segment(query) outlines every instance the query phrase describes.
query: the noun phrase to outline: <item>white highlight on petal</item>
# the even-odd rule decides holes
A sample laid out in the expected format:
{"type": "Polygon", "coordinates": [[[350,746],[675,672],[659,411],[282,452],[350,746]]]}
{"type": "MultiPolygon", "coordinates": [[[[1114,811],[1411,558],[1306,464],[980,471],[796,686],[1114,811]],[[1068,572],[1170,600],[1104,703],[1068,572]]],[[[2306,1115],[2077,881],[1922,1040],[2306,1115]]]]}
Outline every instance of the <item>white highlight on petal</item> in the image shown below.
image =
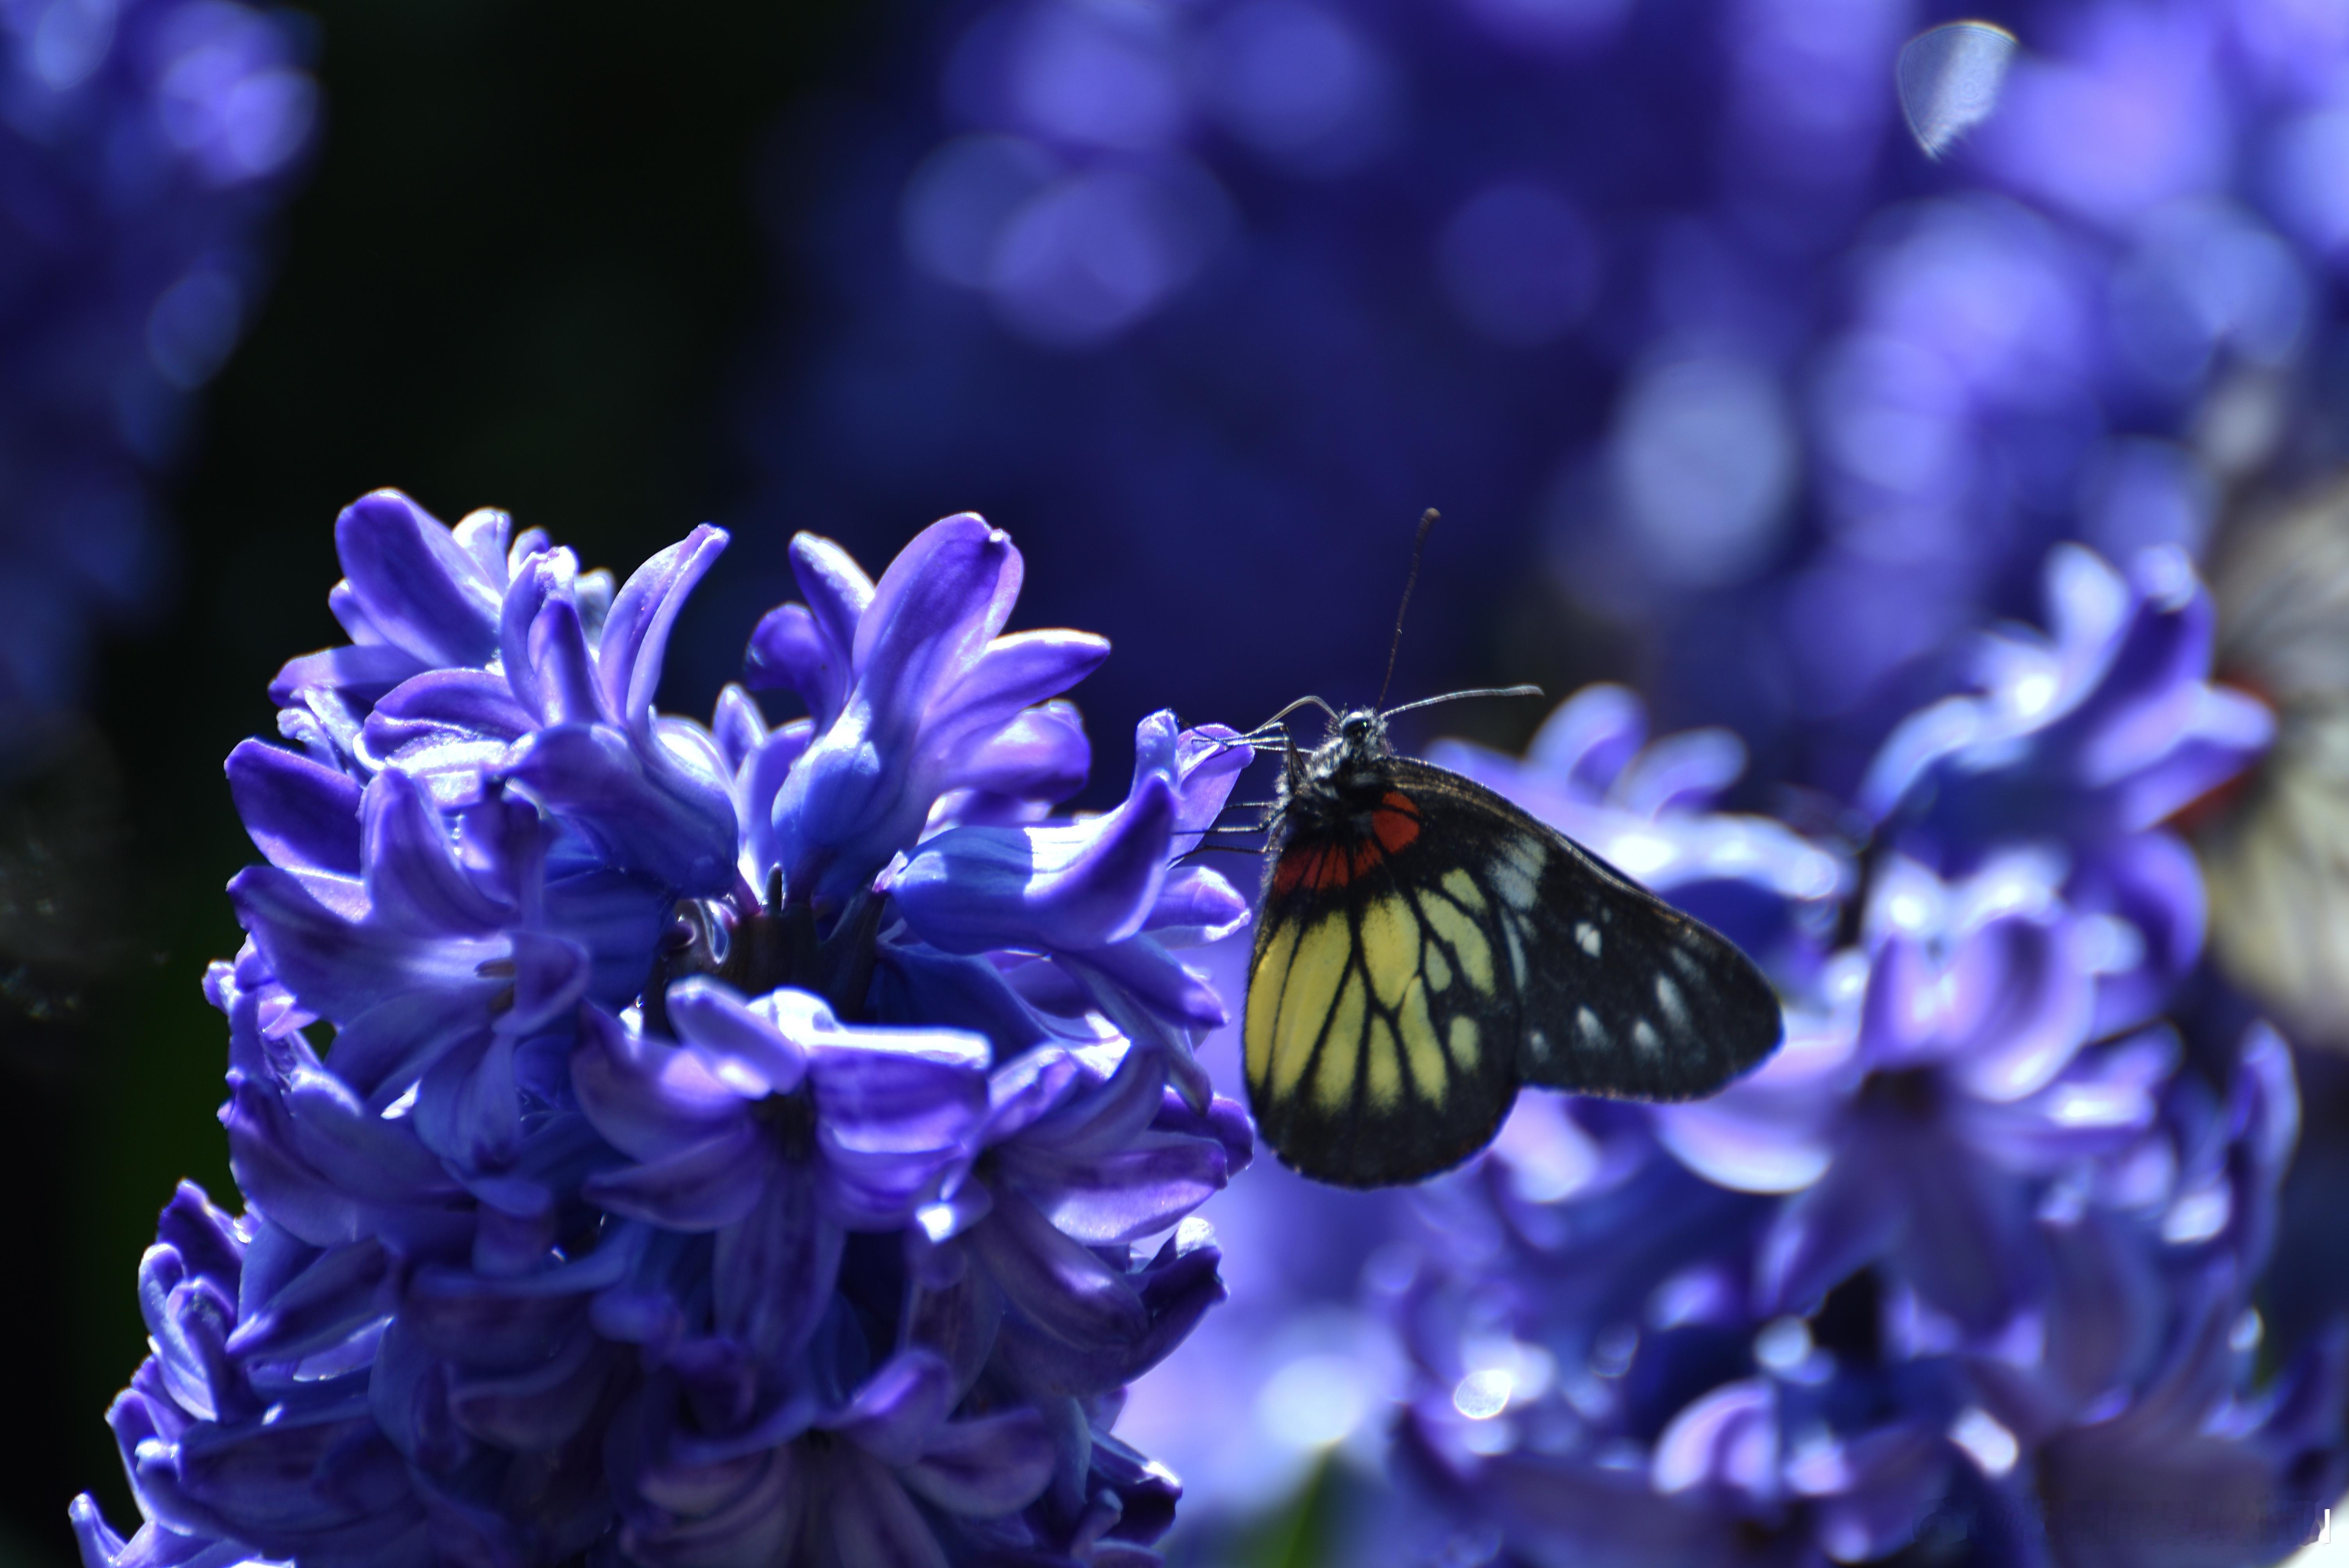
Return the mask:
{"type": "Polygon", "coordinates": [[[1814,1345],[1807,1323],[1800,1317],[1787,1316],[1774,1320],[1757,1334],[1753,1347],[1757,1364],[1775,1373],[1784,1373],[1798,1367],[1810,1357],[1814,1345]]]}
{"type": "Polygon", "coordinates": [[[1631,831],[1611,838],[1608,844],[1608,858],[1619,870],[1636,879],[1642,879],[1670,864],[1676,854],[1671,841],[1657,835],[1631,831]]]}
{"type": "Polygon", "coordinates": [[[2001,1479],[2013,1469],[2019,1456],[2019,1443],[2013,1433],[1980,1407],[1971,1407],[1960,1414],[1948,1431],[1951,1441],[1967,1452],[1990,1480],[2001,1479]]]}
{"type": "Polygon", "coordinates": [[[1488,1367],[1468,1373],[1456,1385],[1453,1398],[1454,1408],[1463,1416],[1473,1420],[1486,1420],[1501,1414],[1509,1402],[1514,1380],[1509,1370],[1499,1367],[1488,1367]]]}
{"type": "Polygon", "coordinates": [[[2210,1239],[2224,1229],[2231,1215],[2231,1195],[2223,1179],[2182,1194],[2171,1206],[2161,1221],[2160,1233],[2163,1241],[2175,1245],[2193,1244],[2210,1239]]]}
{"type": "Polygon", "coordinates": [[[1934,27],[1912,39],[1901,51],[1896,66],[1896,79],[1904,115],[1913,136],[1929,157],[1939,158],[1965,131],[1987,119],[1995,109],[2018,44],[2012,34],[1989,23],[1962,21],[1934,27]]]}

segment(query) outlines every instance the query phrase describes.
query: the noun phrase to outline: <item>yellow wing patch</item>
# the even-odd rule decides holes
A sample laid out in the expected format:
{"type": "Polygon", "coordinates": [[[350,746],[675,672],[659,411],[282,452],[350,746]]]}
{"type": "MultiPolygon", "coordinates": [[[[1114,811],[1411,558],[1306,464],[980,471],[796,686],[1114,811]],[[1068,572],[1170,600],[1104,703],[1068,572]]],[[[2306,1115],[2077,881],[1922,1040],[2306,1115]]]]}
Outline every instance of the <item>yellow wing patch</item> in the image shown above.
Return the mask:
{"type": "MultiPolygon", "coordinates": [[[[1449,1071],[1430,1012],[1427,987],[1415,979],[1407,991],[1400,1015],[1403,1047],[1408,1054],[1412,1075],[1422,1097],[1433,1103],[1441,1100],[1446,1091],[1449,1071]]],[[[1432,944],[1423,949],[1432,960],[1436,956],[1437,950],[1432,944]]]]}
{"type": "Polygon", "coordinates": [[[1480,911],[1485,907],[1485,900],[1475,879],[1464,870],[1455,867],[1445,873],[1441,882],[1442,890],[1455,902],[1468,910],[1480,911]]]}
{"type": "Polygon", "coordinates": [[[1366,1057],[1366,1069],[1370,1100],[1374,1107],[1383,1111],[1391,1111],[1397,1108],[1402,1097],[1402,1080],[1400,1059],[1392,1032],[1384,1018],[1374,1021],[1366,1057]]]}
{"type": "Polygon", "coordinates": [[[1363,981],[1359,973],[1348,975],[1322,1038],[1312,1088],[1315,1099],[1327,1110],[1341,1110],[1350,1104],[1361,1051],[1362,1028],[1367,1008],[1363,981]]]}
{"type": "Polygon", "coordinates": [[[1273,1096],[1283,1099],[1294,1092],[1306,1071],[1350,965],[1353,945],[1349,922],[1340,914],[1323,919],[1300,936],[1288,971],[1273,1033],[1269,1080],[1273,1096]]]}
{"type": "Polygon", "coordinates": [[[1451,1051],[1454,1058],[1464,1067],[1474,1065],[1479,1044],[1479,1026],[1475,1019],[1464,1015],[1456,1015],[1451,1020],[1449,1032],[1451,1051]]]}
{"type": "Polygon", "coordinates": [[[1368,1088],[1372,1102],[1381,1109],[1392,1109],[1400,1100],[1402,1085],[1400,1054],[1394,1033],[1385,1017],[1381,1016],[1371,1020],[1364,1052],[1368,1071],[1368,1088]]]}
{"type": "Polygon", "coordinates": [[[1478,991],[1490,994],[1494,987],[1494,965],[1489,943],[1481,926],[1458,906],[1439,893],[1423,896],[1421,905],[1430,928],[1452,951],[1470,984],[1478,991]]]}
{"type": "Polygon", "coordinates": [[[1252,1084],[1262,1085],[1268,1082],[1275,1037],[1275,1025],[1301,928],[1293,922],[1276,927],[1251,971],[1245,1018],[1246,1072],[1252,1084]]]}
{"type": "Polygon", "coordinates": [[[1421,939],[1416,913],[1402,897],[1392,895],[1372,902],[1361,916],[1361,955],[1382,1006],[1392,1009],[1401,999],[1407,984],[1417,975],[1420,961],[1421,939]]]}

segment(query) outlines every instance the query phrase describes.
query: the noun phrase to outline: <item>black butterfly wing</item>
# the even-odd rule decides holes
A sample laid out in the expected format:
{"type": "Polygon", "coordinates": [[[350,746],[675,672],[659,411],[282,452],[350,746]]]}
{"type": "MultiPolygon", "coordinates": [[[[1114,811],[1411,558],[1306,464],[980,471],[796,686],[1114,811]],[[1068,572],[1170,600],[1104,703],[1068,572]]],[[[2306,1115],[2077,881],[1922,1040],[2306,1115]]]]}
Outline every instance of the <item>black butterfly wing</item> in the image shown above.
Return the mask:
{"type": "Polygon", "coordinates": [[[1468,779],[1409,758],[1396,758],[1398,780],[1450,834],[1484,842],[1464,862],[1485,898],[1487,923],[1510,953],[1521,999],[1520,1066],[1524,1081],[1585,1094],[1656,1101],[1687,1100],[1713,1093],[1769,1055],[1780,1041],[1784,1023],[1779,1000],[1754,964],[1727,938],[1658,898],[1568,837],[1468,779]]]}
{"type": "Polygon", "coordinates": [[[1710,1093],[1766,1056],[1781,1037],[1780,1006],[1763,975],[1728,940],[1657,899],[1571,841],[1470,779],[1413,758],[1389,758],[1392,782],[1417,828],[1406,842],[1293,835],[1282,846],[1259,917],[1245,1031],[1249,1093],[1260,1130],[1286,1163],[1316,1179],[1359,1187],[1413,1181],[1457,1163],[1488,1143],[1523,1082],[1615,1098],[1677,1101],[1710,1093]]]}

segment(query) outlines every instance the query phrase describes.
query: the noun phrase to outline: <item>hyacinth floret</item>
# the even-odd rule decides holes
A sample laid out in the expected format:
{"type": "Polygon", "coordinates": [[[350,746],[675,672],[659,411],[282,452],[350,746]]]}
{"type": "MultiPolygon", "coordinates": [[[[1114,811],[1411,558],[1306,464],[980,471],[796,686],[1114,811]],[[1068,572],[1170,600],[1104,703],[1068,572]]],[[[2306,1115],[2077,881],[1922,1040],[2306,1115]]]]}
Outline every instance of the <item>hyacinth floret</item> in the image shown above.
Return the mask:
{"type": "Polygon", "coordinates": [[[229,758],[230,788],[264,860],[230,884],[248,943],[206,983],[231,1031],[227,1133],[246,1213],[232,1221],[190,1188],[175,1200],[141,1276],[156,1350],[112,1415],[145,1523],[125,1542],[84,1498],[74,1511],[88,1564],[554,1563],[586,1554],[648,1563],[1152,1562],[1180,1491],[1173,1477],[1110,1434],[1125,1383],[1149,1370],[1222,1295],[1216,1247],[1191,1212],[1249,1158],[1246,1118],[1209,1093],[1189,1048],[1223,1009],[1172,952],[1236,929],[1247,905],[1220,876],[1173,863],[1219,810],[1248,754],[1229,731],[1145,719],[1128,800],[1101,817],[1054,820],[1091,762],[1081,726],[1059,694],[1101,661],[1107,644],[1075,632],[1003,633],[1022,571],[1009,536],[966,514],[926,530],[875,583],[827,541],[795,542],[807,603],[769,615],[752,640],[748,678],[800,694],[809,717],[777,727],[736,686],[708,727],[655,711],[666,642],[685,598],[727,542],[702,527],[619,584],[494,511],[447,527],[388,490],[354,503],[336,528],[346,576],[329,600],[351,641],[289,663],[273,686],[287,747],[248,740],[229,758]]]}

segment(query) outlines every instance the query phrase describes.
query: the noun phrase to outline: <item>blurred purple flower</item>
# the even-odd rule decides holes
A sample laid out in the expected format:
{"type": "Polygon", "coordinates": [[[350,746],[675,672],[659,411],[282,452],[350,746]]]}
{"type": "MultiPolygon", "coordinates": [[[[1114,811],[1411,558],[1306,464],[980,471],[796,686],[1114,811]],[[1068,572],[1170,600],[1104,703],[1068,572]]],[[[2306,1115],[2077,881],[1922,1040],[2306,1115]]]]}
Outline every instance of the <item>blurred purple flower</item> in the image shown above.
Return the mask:
{"type": "Polygon", "coordinates": [[[231,790],[263,855],[230,889],[251,940],[207,985],[230,1024],[229,1147],[250,1210],[199,1277],[171,1262],[189,1202],[167,1212],[150,1310],[159,1352],[115,1418],[148,1524],[124,1542],[84,1499],[75,1511],[90,1568],[274,1559],[387,1568],[455,1559],[529,1565],[610,1553],[646,1563],[1153,1561],[1180,1487],[1107,1430],[1123,1394],[1222,1297],[1216,1249],[1185,1217],[1247,1159],[1245,1118],[1211,1096],[1188,1051],[1222,1006],[1165,949],[1233,928],[1247,910],[1220,877],[1168,864],[1217,812],[1247,754],[1228,731],[1145,722],[1131,808],[1085,823],[1043,820],[1090,760],[1073,710],[1046,700],[1100,660],[1106,645],[1072,632],[998,636],[1022,570],[1007,535],[961,516],[923,533],[875,587],[833,545],[802,540],[812,600],[761,623],[751,675],[789,674],[813,713],[777,728],[730,687],[710,729],[655,712],[652,700],[681,601],[726,541],[706,527],[646,563],[620,587],[492,511],[447,529],[391,491],[348,508],[336,530],[347,576],[330,600],[352,643],[290,662],[274,685],[292,750],[247,741],[229,759],[231,790]]]}
{"type": "Polygon", "coordinates": [[[1861,786],[1858,803],[1896,843],[1961,866],[1998,843],[2054,841],[2091,856],[2161,823],[2250,766],[2265,749],[2275,727],[2269,709],[2241,692],[2212,685],[2213,617],[2209,598],[2181,552],[2158,548],[2139,555],[2126,580],[2087,550],[2067,545],[2050,554],[2045,577],[2050,637],[2015,631],[1983,637],[1979,655],[1980,696],[1954,696],[1925,707],[1895,728],[1861,786]]]}
{"type": "Polygon", "coordinates": [[[318,106],[302,32],[285,15],[217,0],[12,0],[0,6],[0,769],[26,764],[53,725],[80,703],[94,634],[152,608],[172,573],[160,489],[183,449],[195,393],[219,370],[254,316],[266,279],[267,230],[311,146],[318,106]]]}
{"type": "MultiPolygon", "coordinates": [[[[2321,1509],[2349,1480],[2349,1316],[2336,1301],[2263,1371],[2255,1295],[2275,1243],[2278,1194],[2299,1129],[2292,1057],[2272,1031],[2202,1000],[2199,879],[2158,821],[2258,757],[2266,710],[2209,686],[2208,603],[2180,556],[2149,553],[2131,583],[2071,548],[2049,563],[2058,635],[1999,639],[1984,696],[1951,698],[1899,726],[1872,772],[1861,889],[1840,925],[1850,946],[1781,975],[1789,1038],[1773,1061],[1709,1101],[1661,1108],[1522,1105],[1482,1165],[1427,1190],[1417,1264],[1391,1272],[1389,1309],[1413,1370],[1394,1456],[1461,1534],[1525,1562],[1879,1561],[1915,1550],[1966,1563],[2196,1563],[2270,1559],[2311,1538],[2321,1509]],[[2110,864],[2151,842],[2178,851],[2162,898],[2113,899],[2110,864]]],[[[1670,741],[1627,764],[1622,700],[1602,692],[1561,709],[1516,786],[1561,789],[1605,832],[1598,782],[1673,778],[1670,741]]]]}

